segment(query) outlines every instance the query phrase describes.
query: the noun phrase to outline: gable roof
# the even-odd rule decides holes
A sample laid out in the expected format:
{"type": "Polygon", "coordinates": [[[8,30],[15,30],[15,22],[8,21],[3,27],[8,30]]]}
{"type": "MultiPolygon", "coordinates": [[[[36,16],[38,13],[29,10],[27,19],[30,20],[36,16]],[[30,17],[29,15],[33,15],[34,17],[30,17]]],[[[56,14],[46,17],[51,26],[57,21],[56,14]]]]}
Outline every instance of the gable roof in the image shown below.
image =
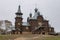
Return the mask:
{"type": "Polygon", "coordinates": [[[23,22],[22,25],[23,26],[29,26],[31,25],[27,22],[23,22]]]}

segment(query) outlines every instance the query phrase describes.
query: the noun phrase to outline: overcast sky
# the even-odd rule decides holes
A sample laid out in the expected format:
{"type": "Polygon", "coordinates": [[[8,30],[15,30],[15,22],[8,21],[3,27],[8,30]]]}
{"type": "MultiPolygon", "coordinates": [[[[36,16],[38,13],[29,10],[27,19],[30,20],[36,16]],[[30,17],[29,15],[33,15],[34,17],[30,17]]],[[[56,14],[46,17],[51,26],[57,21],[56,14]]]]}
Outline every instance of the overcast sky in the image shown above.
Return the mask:
{"type": "Polygon", "coordinates": [[[56,32],[60,32],[60,24],[59,26],[60,22],[60,0],[0,0],[0,20],[7,20],[11,21],[14,25],[15,19],[14,20],[15,16],[16,11],[17,12],[19,4],[20,6],[21,4],[21,10],[23,14],[23,19],[24,17],[23,21],[26,22],[26,18],[28,17],[30,12],[34,15],[34,9],[36,6],[45,19],[49,20],[49,24],[50,23],[52,27],[54,27],[56,32]]]}

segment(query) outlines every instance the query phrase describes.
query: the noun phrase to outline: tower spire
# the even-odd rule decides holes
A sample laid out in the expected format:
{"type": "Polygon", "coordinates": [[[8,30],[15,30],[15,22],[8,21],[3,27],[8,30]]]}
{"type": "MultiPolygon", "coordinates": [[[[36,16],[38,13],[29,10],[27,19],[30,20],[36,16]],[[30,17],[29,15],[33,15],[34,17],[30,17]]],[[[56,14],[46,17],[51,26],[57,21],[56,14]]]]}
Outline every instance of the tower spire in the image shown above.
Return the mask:
{"type": "Polygon", "coordinates": [[[21,13],[20,4],[18,7],[18,13],[21,13]]]}
{"type": "Polygon", "coordinates": [[[18,12],[17,10],[16,15],[23,15],[21,11],[20,4],[18,7],[18,12]]]}

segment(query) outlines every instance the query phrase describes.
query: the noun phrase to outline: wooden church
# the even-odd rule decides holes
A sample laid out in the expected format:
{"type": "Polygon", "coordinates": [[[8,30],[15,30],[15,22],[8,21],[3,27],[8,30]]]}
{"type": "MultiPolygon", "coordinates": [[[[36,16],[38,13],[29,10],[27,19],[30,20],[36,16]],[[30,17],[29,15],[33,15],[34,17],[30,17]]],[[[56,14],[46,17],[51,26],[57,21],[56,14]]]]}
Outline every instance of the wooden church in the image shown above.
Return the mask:
{"type": "Polygon", "coordinates": [[[15,30],[12,30],[12,34],[22,34],[26,33],[39,34],[45,34],[54,33],[54,28],[50,26],[49,21],[43,18],[43,17],[40,13],[37,8],[34,9],[35,13],[34,12],[34,16],[32,16],[32,13],[30,13],[28,19],[27,17],[27,22],[22,22],[23,18],[22,17],[23,13],[21,11],[20,6],[19,4],[18,11],[14,14],[16,14],[15,21],[15,30]]]}

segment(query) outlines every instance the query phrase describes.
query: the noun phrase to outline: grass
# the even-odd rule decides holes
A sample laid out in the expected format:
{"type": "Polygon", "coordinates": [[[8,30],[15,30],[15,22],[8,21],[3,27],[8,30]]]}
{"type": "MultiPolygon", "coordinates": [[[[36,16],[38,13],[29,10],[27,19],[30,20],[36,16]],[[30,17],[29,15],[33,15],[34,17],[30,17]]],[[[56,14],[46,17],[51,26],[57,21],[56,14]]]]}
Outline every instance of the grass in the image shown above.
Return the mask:
{"type": "Polygon", "coordinates": [[[23,34],[21,35],[0,35],[0,40],[14,40],[14,39],[23,37],[24,38],[29,38],[26,40],[60,40],[60,36],[56,36],[44,35],[39,35],[35,34],[37,35],[32,34],[34,35],[30,34],[31,35],[27,34],[23,34]]]}
{"type": "Polygon", "coordinates": [[[60,40],[60,36],[57,36],[53,37],[48,37],[44,39],[48,40],[60,40]]]}
{"type": "Polygon", "coordinates": [[[49,36],[51,35],[47,36],[46,35],[41,38],[40,37],[34,40],[60,40],[60,36],[49,36]]]}
{"type": "Polygon", "coordinates": [[[0,40],[12,40],[19,37],[19,35],[0,35],[0,40]]]}

